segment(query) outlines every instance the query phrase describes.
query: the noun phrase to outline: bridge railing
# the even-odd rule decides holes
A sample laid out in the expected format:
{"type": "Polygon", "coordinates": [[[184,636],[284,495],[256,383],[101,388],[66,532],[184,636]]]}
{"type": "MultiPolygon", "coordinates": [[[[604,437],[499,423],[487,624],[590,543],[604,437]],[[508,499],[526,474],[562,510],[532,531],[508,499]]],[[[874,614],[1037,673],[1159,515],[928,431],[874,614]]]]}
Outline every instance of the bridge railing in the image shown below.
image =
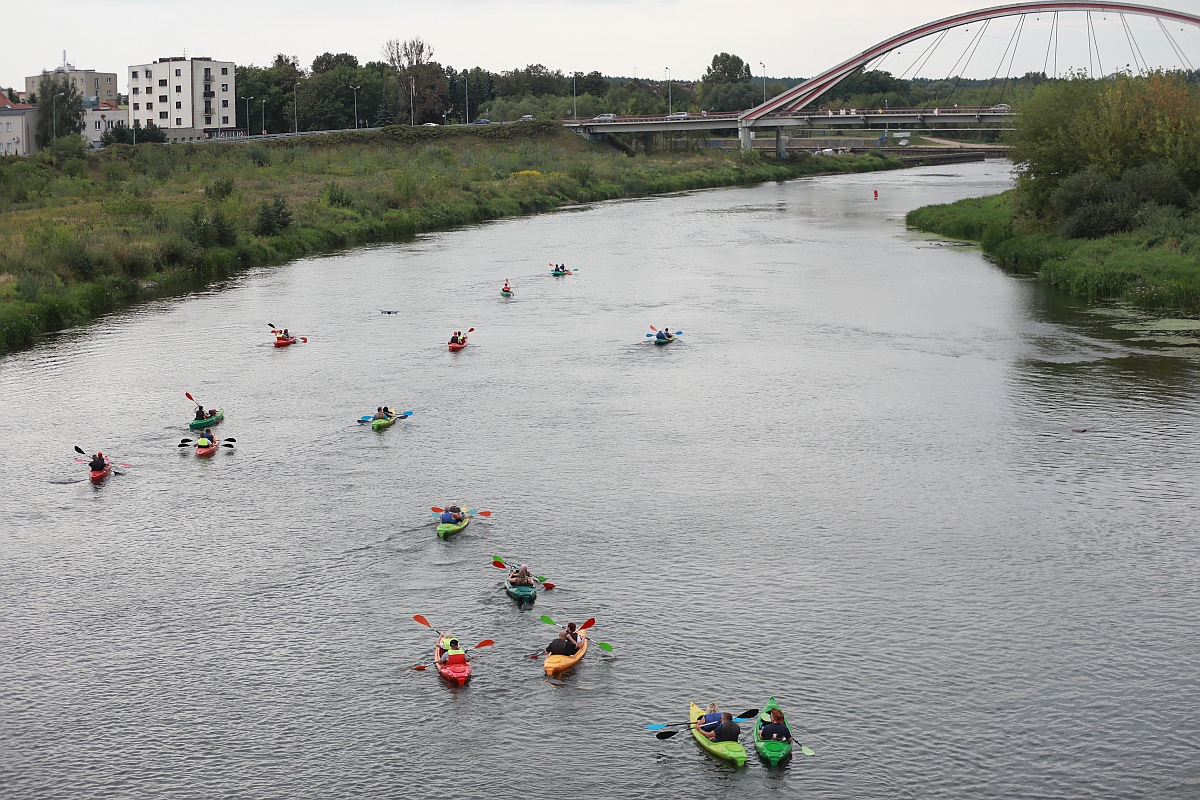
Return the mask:
{"type": "MultiPolygon", "coordinates": [[[[998,104],[986,106],[935,106],[904,108],[817,108],[782,114],[770,114],[770,118],[795,118],[800,119],[816,117],[836,118],[867,115],[878,116],[902,116],[955,114],[1007,116],[1013,113],[1011,108],[1002,108],[998,104]]],[[[684,117],[673,118],[669,115],[652,115],[618,116],[612,119],[584,118],[565,118],[561,121],[565,125],[596,125],[628,123],[687,122],[695,121],[728,120],[736,121],[742,112],[702,112],[684,117]]]]}

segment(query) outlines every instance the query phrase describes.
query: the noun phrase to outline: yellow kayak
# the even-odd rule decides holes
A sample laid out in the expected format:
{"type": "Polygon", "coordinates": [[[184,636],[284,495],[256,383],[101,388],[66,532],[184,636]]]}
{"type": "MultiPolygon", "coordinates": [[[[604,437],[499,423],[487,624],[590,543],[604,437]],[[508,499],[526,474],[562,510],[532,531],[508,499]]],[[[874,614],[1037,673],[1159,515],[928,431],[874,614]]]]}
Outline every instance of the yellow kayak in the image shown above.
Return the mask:
{"type": "Polygon", "coordinates": [[[740,742],[712,742],[696,727],[696,722],[704,717],[705,712],[694,703],[690,703],[690,714],[689,719],[692,724],[691,729],[693,736],[701,748],[714,757],[731,762],[740,768],[745,764],[747,756],[746,750],[740,742]]]}
{"type": "Polygon", "coordinates": [[[554,655],[548,655],[543,664],[546,675],[554,676],[568,670],[580,661],[586,653],[588,647],[587,630],[579,630],[581,645],[575,654],[570,656],[554,655]]]}

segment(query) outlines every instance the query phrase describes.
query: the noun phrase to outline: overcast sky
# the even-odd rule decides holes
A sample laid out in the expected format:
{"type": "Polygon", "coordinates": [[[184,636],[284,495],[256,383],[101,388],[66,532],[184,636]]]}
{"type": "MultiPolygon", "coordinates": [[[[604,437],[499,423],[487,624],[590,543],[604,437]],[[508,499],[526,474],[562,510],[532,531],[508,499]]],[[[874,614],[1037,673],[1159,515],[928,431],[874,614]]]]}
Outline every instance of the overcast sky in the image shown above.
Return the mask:
{"type": "MultiPolygon", "coordinates": [[[[142,0],[48,0],[13,4],[4,15],[5,34],[0,45],[0,85],[23,88],[24,77],[61,64],[62,50],[76,67],[117,72],[125,91],[125,66],[183,53],[265,65],[279,52],[297,56],[306,68],[320,52],[351,52],[364,61],[379,59],[384,40],[420,36],[433,45],[437,61],[460,68],[478,65],[497,72],[535,62],[568,72],[599,70],[604,74],[662,78],[668,66],[676,79],[698,79],[716,51],[737,53],[761,75],[760,60],[770,76],[809,76],[835,64],[900,31],[944,16],[997,3],[981,0],[975,2],[858,0],[852,3],[736,3],[729,0],[363,0],[337,3],[326,0],[205,0],[199,3],[165,3],[142,0]]],[[[1018,45],[1012,72],[1041,69],[1051,58],[1049,14],[1029,19],[1016,40],[1017,18],[992,22],[965,73],[990,78],[999,68],[1010,40],[1018,45]]],[[[1129,40],[1117,15],[1094,15],[1100,62],[1106,71],[1133,62],[1129,40]]],[[[1127,16],[1135,43],[1150,64],[1172,67],[1181,63],[1153,19],[1127,16]]],[[[1085,16],[1075,12],[1060,17],[1059,71],[1088,62],[1085,16]]],[[[918,72],[925,77],[946,77],[978,28],[950,34],[918,72]]],[[[1167,26],[1193,64],[1200,65],[1200,29],[1167,26]]],[[[915,62],[925,44],[890,57],[882,67],[900,75],[915,62]]],[[[1160,0],[1153,5],[1195,11],[1196,3],[1160,0]]]]}

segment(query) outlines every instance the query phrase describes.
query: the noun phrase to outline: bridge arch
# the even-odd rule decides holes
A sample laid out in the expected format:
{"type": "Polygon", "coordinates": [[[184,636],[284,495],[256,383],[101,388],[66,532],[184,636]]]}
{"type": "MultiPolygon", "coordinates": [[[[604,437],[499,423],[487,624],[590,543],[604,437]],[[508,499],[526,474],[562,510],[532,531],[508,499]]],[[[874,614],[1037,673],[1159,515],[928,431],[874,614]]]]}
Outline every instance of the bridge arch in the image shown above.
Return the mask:
{"type": "Polygon", "coordinates": [[[739,115],[739,128],[753,128],[755,122],[769,115],[801,109],[869,63],[889,52],[920,39],[954,28],[985,20],[1034,13],[1046,13],[1068,11],[1087,11],[1148,16],[1200,26],[1200,16],[1174,10],[1128,3],[1099,0],[1033,0],[1033,1],[996,6],[946,17],[911,29],[885,40],[832,68],[739,115]]]}

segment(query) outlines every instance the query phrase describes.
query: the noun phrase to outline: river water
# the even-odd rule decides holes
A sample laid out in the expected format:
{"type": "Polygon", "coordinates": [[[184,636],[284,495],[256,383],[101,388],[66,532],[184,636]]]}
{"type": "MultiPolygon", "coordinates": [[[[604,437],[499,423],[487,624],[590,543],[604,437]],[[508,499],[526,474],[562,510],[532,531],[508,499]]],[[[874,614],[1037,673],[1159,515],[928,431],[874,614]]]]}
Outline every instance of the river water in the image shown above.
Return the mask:
{"type": "Polygon", "coordinates": [[[0,796],[18,798],[173,798],[480,797],[492,793],[594,797],[1031,798],[1186,798],[1200,794],[1200,594],[1197,585],[1200,376],[1193,349],[1146,341],[1118,322],[997,269],[974,251],[905,231],[903,212],[918,205],[999,191],[1010,183],[1007,164],[995,162],[712,191],[560,211],[252,271],[206,292],[149,303],[0,360],[0,568],[0,796]],[[741,771],[708,759],[686,735],[660,742],[643,725],[684,720],[689,699],[740,712],[775,695],[813,755],[772,771],[753,757],[741,771]],[[539,615],[562,621],[595,617],[594,639],[613,644],[555,682],[527,657],[554,635],[539,615]],[[472,642],[491,637],[467,689],[451,689],[427,670],[433,638],[413,613],[472,642]],[[218,432],[239,442],[207,462],[176,446],[191,415],[184,391],[228,413],[218,432]],[[503,595],[492,554],[527,562],[559,586],[522,611],[503,595]],[[495,513],[447,542],[435,538],[429,506],[455,500],[495,513]],[[97,489],[72,457],[75,443],[132,464],[97,489]],[[354,423],[383,402],[416,414],[381,434],[354,423]],[[288,350],[270,347],[269,322],[310,337],[288,350]],[[654,348],[644,336],[651,324],[685,331],[676,344],[654,348]],[[450,355],[443,344],[451,330],[475,326],[468,348],[450,355]],[[572,277],[550,278],[548,260],[581,267],[572,277]],[[517,297],[498,296],[507,276],[517,297]]]}

